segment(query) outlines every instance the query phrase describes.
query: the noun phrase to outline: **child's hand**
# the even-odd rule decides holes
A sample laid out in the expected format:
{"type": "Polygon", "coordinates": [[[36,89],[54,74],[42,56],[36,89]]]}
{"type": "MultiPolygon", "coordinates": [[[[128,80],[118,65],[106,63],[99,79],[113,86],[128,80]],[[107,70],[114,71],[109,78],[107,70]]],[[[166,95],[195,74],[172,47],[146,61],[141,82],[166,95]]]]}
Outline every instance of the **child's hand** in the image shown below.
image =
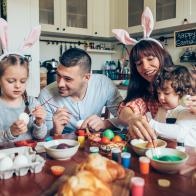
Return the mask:
{"type": "Polygon", "coordinates": [[[33,109],[32,114],[35,118],[35,123],[37,126],[41,126],[44,122],[45,121],[46,113],[42,106],[38,105],[40,106],[36,106],[34,110],[33,109]]]}
{"type": "Polygon", "coordinates": [[[14,122],[10,128],[10,130],[13,136],[18,136],[26,132],[27,132],[28,128],[27,129],[27,124],[22,120],[18,120],[14,122]]]}
{"type": "Polygon", "coordinates": [[[190,112],[193,112],[191,113],[196,114],[196,95],[189,97],[188,101],[189,99],[189,103],[187,105],[188,109],[189,107],[190,112]]]}

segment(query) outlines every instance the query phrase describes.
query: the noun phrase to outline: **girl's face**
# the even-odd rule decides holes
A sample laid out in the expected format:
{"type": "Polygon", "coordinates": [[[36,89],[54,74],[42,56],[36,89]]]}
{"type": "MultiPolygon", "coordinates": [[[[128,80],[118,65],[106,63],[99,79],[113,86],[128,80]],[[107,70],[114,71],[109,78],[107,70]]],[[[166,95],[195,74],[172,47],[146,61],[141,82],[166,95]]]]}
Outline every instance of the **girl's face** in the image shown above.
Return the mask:
{"type": "Polygon", "coordinates": [[[153,56],[144,56],[144,57],[140,59],[141,60],[135,62],[138,73],[146,80],[149,82],[153,82],[155,77],[155,76],[159,70],[160,66],[160,63],[158,58],[153,56]]]}
{"type": "Polygon", "coordinates": [[[14,100],[21,97],[21,96],[24,92],[26,88],[26,84],[28,76],[27,70],[26,67],[20,66],[21,65],[17,65],[15,66],[11,66],[6,69],[3,76],[0,79],[0,84],[2,96],[5,99],[14,100]]]}
{"type": "Polygon", "coordinates": [[[172,82],[167,80],[164,84],[163,89],[159,89],[157,90],[158,96],[159,101],[163,107],[167,110],[170,110],[175,108],[179,105],[179,101],[180,97],[179,96],[174,90],[171,85],[172,83],[172,82]]]}

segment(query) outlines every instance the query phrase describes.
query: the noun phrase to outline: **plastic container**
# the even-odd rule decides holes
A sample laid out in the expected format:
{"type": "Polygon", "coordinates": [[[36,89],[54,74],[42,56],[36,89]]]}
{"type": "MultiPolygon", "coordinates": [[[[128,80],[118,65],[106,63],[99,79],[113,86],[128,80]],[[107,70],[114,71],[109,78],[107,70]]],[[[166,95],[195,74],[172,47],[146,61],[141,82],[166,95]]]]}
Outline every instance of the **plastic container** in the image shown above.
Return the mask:
{"type": "Polygon", "coordinates": [[[132,194],[130,195],[135,196],[143,196],[144,190],[144,186],[145,182],[143,178],[139,177],[132,177],[131,180],[131,192],[132,194]]]}
{"type": "Polygon", "coordinates": [[[139,158],[139,162],[140,172],[142,174],[149,174],[150,164],[150,159],[147,157],[143,156],[139,158]]]}
{"type": "MultiPolygon", "coordinates": [[[[10,148],[8,149],[0,150],[0,153],[2,153],[6,155],[8,157],[12,159],[13,162],[13,164],[16,156],[16,154],[21,154],[25,156],[27,158],[28,162],[25,164],[21,164],[21,166],[18,166],[14,164],[13,165],[11,168],[5,170],[1,170],[1,167],[0,170],[0,179],[7,179],[11,178],[15,173],[17,177],[18,176],[22,176],[27,175],[28,171],[29,171],[32,173],[37,173],[41,172],[43,167],[45,163],[45,160],[39,155],[37,155],[35,151],[33,151],[31,147],[30,147],[25,146],[25,147],[10,148]]],[[[0,162],[2,159],[1,157],[0,162]]]]}

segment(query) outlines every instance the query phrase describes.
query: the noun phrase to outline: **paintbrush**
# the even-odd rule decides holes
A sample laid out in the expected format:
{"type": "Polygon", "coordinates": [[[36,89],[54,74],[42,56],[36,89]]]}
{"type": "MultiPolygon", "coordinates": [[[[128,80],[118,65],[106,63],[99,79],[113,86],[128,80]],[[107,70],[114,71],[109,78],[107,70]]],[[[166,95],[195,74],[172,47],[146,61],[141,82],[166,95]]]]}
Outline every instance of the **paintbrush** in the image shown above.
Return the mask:
{"type": "Polygon", "coordinates": [[[156,147],[155,140],[152,140],[152,143],[156,157],[159,158],[159,156],[158,149],[156,147]]]}

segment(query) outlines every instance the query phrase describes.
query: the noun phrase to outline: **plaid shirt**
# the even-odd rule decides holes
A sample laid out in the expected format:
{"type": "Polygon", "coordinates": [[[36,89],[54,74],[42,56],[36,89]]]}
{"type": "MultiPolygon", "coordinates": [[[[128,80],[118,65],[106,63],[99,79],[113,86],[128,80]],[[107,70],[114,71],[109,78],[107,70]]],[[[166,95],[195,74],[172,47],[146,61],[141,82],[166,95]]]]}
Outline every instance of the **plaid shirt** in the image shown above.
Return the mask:
{"type": "Polygon", "coordinates": [[[145,100],[141,98],[138,98],[134,100],[126,103],[126,104],[122,102],[119,107],[118,113],[120,114],[121,110],[125,107],[131,108],[132,111],[136,114],[141,114],[142,116],[146,115],[147,112],[150,112],[153,118],[154,118],[157,112],[158,112],[158,108],[160,105],[158,102],[154,101],[145,101],[145,100]]]}

